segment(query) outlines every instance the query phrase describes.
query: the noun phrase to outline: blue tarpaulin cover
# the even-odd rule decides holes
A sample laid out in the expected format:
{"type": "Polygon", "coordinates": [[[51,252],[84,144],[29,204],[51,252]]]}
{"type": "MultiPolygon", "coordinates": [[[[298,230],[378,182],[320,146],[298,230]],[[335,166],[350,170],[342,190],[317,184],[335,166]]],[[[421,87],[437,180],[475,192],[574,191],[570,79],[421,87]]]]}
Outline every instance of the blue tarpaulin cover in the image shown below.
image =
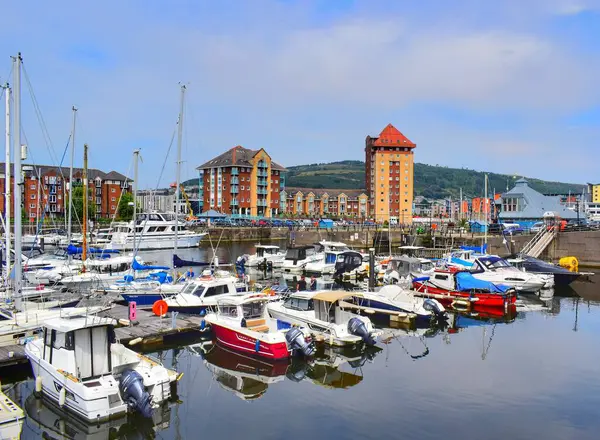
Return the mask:
{"type": "Polygon", "coordinates": [[[136,271],[149,270],[168,270],[171,268],[164,266],[154,266],[142,265],[134,258],[133,262],[132,263],[132,269],[136,271]]]}
{"type": "Polygon", "coordinates": [[[467,292],[473,290],[486,290],[492,293],[503,293],[510,289],[510,287],[505,285],[497,284],[487,281],[481,280],[476,278],[469,272],[458,272],[456,275],[457,290],[467,292]]]}
{"type": "MultiPolygon", "coordinates": [[[[115,254],[119,253],[119,250],[109,249],[89,248],[85,251],[90,254],[100,253],[111,254],[115,254]]],[[[82,254],[82,249],[81,247],[77,247],[71,244],[69,244],[66,249],[68,254],[71,255],[75,255],[82,254]]]]}
{"type": "Polygon", "coordinates": [[[483,244],[482,246],[460,246],[460,248],[461,250],[478,252],[485,253],[486,253],[487,249],[487,244],[483,244]]]}

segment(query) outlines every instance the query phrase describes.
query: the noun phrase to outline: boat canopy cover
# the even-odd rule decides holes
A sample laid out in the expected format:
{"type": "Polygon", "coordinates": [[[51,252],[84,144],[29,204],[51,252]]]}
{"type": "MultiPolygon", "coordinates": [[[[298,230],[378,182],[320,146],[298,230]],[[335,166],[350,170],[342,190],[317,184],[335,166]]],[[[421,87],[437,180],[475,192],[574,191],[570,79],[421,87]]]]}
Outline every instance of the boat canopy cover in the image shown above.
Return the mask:
{"type": "MultiPolygon", "coordinates": [[[[86,252],[92,254],[98,253],[113,254],[118,254],[120,250],[110,249],[88,248],[87,247],[86,252]]],[[[66,249],[68,255],[77,255],[82,254],[83,251],[81,247],[77,247],[71,244],[69,244],[66,249]]]]}
{"type": "Polygon", "coordinates": [[[131,268],[136,271],[151,270],[169,270],[170,268],[166,266],[158,266],[144,265],[140,264],[134,257],[131,268]]]}
{"type": "Polygon", "coordinates": [[[469,272],[456,272],[456,284],[457,290],[461,291],[482,290],[487,290],[492,293],[504,293],[511,288],[509,286],[499,284],[495,284],[491,282],[482,280],[476,278],[469,272]]]}
{"type": "Polygon", "coordinates": [[[461,251],[462,250],[469,251],[480,252],[485,254],[487,251],[488,244],[484,244],[481,246],[460,246],[461,251]]]}
{"type": "Polygon", "coordinates": [[[186,260],[179,258],[175,253],[173,256],[173,264],[175,268],[190,266],[208,266],[211,264],[210,263],[198,261],[186,260]]]}
{"type": "Polygon", "coordinates": [[[314,299],[332,303],[344,298],[362,296],[358,293],[345,291],[324,291],[314,295],[313,298],[314,299]]]}

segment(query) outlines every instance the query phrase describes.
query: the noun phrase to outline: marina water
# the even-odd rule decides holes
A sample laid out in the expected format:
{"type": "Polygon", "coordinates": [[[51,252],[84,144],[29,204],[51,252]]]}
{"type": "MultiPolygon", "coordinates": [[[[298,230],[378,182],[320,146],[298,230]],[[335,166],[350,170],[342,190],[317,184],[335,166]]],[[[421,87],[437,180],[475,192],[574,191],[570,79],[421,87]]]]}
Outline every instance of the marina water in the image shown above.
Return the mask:
{"type": "MultiPolygon", "coordinates": [[[[33,396],[34,383],[26,371],[19,371],[15,376],[2,378],[3,390],[29,413],[22,430],[22,439],[65,438],[189,439],[208,438],[315,439],[319,438],[494,439],[597,439],[600,431],[600,380],[600,346],[596,339],[600,331],[600,277],[595,275],[590,282],[576,282],[571,287],[559,289],[546,302],[533,298],[526,301],[528,307],[513,319],[492,320],[452,317],[447,328],[412,337],[394,333],[369,352],[360,354],[324,353],[315,365],[296,364],[275,367],[228,352],[203,352],[203,345],[197,341],[190,347],[169,348],[153,354],[169,365],[185,373],[179,386],[179,403],[175,402],[161,414],[156,426],[135,417],[92,427],[64,418],[33,396]]],[[[217,253],[221,262],[233,262],[239,254],[252,252],[251,246],[220,247],[217,253]]],[[[202,260],[210,258],[210,249],[180,250],[180,258],[202,260]]],[[[148,252],[143,255],[144,260],[167,264],[172,256],[169,252],[148,252]]],[[[325,286],[328,280],[318,280],[325,286]]]]}

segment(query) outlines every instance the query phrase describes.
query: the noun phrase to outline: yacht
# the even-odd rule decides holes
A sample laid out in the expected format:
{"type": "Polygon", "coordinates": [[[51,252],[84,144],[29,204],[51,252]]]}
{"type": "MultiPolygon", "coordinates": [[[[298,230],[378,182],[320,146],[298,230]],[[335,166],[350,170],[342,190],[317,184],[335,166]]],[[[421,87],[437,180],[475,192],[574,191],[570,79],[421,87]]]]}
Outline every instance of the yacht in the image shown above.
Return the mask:
{"type": "Polygon", "coordinates": [[[243,295],[235,295],[218,300],[216,312],[208,313],[205,319],[212,329],[216,340],[225,347],[244,353],[271,360],[284,360],[298,352],[306,356],[311,356],[314,351],[313,345],[307,342],[304,334],[300,328],[280,328],[277,321],[268,315],[266,304],[274,298],[266,293],[250,293],[243,295]]]}
{"type": "Polygon", "coordinates": [[[310,262],[305,265],[305,271],[310,274],[322,275],[323,274],[333,274],[335,271],[336,263],[341,255],[343,259],[343,253],[350,250],[344,243],[323,241],[319,243],[323,246],[323,251],[320,255],[319,260],[310,262]]]}
{"type": "Polygon", "coordinates": [[[187,229],[185,222],[177,218],[176,214],[153,212],[139,214],[136,220],[124,225],[114,227],[110,235],[110,240],[106,245],[106,249],[130,250],[134,250],[134,240],[136,250],[165,249],[173,249],[175,241],[175,230],[177,226],[177,248],[186,248],[197,247],[199,243],[206,234],[206,233],[195,232],[187,229]]]}
{"type": "Polygon", "coordinates": [[[435,266],[432,261],[424,258],[420,258],[404,256],[396,256],[389,259],[383,278],[384,284],[399,284],[408,287],[411,285],[413,276],[425,276],[433,273],[435,266]]]}
{"type": "Polygon", "coordinates": [[[320,291],[308,292],[304,291],[290,294],[285,301],[271,302],[267,306],[270,315],[280,321],[282,325],[297,326],[308,329],[314,336],[316,341],[320,340],[330,345],[339,346],[350,346],[364,342],[371,345],[375,344],[374,338],[377,334],[369,318],[356,315],[343,309],[340,302],[353,296],[353,292],[339,291],[320,291]]]}
{"type": "Polygon", "coordinates": [[[259,244],[255,246],[256,250],[255,254],[248,256],[245,265],[249,267],[270,266],[274,268],[279,268],[282,266],[286,253],[280,250],[279,246],[273,245],[263,245],[259,244]]]}
{"type": "Polygon", "coordinates": [[[89,260],[85,262],[86,271],[63,277],[56,281],[70,289],[76,289],[80,290],[95,287],[103,287],[108,286],[116,281],[133,272],[132,265],[134,261],[143,264],[139,256],[134,257],[130,256],[117,256],[107,259],[93,260],[89,260]]]}
{"type": "Polygon", "coordinates": [[[544,275],[524,272],[510,265],[507,261],[500,257],[496,256],[487,256],[485,257],[476,257],[470,271],[474,278],[496,284],[501,284],[515,288],[518,291],[535,293],[544,288],[549,286],[554,280],[552,275],[544,275]]]}
{"type": "Polygon", "coordinates": [[[25,347],[25,353],[30,361],[35,379],[35,387],[37,391],[62,408],[75,414],[88,421],[100,422],[132,412],[136,412],[150,419],[155,408],[171,398],[171,384],[176,382],[179,377],[176,372],[165,368],[158,361],[135,352],[116,342],[114,330],[115,320],[91,315],[47,320],[44,324],[43,337],[32,340],[25,347]]]}
{"type": "Polygon", "coordinates": [[[321,257],[320,253],[321,245],[314,245],[312,246],[306,246],[288,247],[282,266],[284,272],[293,273],[299,273],[303,272],[306,265],[311,262],[318,261],[321,257]]]}
{"type": "MultiPolygon", "coordinates": [[[[203,275],[186,283],[183,287],[180,292],[164,300],[167,306],[169,311],[176,311],[191,314],[203,314],[210,310],[216,310],[218,300],[234,295],[239,295],[248,293],[248,286],[226,271],[217,271],[213,274],[208,269],[203,275]]],[[[131,300],[131,295],[121,294],[125,298],[131,300]]]]}

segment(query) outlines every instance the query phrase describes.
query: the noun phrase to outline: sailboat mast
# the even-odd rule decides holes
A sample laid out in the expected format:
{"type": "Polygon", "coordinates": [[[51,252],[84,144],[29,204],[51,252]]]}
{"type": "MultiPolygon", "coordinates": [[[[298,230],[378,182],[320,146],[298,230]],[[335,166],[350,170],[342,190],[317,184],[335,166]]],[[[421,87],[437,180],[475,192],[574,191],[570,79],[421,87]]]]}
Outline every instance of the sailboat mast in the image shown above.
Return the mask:
{"type": "Polygon", "coordinates": [[[11,148],[11,114],[10,110],[11,90],[7,82],[4,87],[6,96],[5,135],[5,234],[6,238],[5,242],[6,256],[5,254],[6,264],[6,279],[10,280],[9,276],[11,263],[11,222],[10,218],[11,214],[11,148]]]}
{"type": "Polygon", "coordinates": [[[73,180],[74,153],[75,147],[75,138],[76,116],[77,109],[74,105],[72,108],[73,116],[72,128],[71,143],[71,155],[69,175],[69,198],[68,215],[67,236],[67,240],[68,244],[71,244],[72,230],[72,212],[73,180]]]}
{"type": "Polygon", "coordinates": [[[488,176],[489,175],[485,174],[484,185],[484,209],[485,221],[486,225],[484,229],[484,244],[487,245],[487,237],[489,225],[489,216],[488,214],[489,210],[488,187],[488,176]]]}
{"type": "Polygon", "coordinates": [[[21,203],[22,171],[21,156],[22,158],[21,143],[21,69],[22,57],[20,51],[17,56],[13,59],[14,65],[14,134],[13,139],[14,145],[13,149],[14,153],[14,185],[13,189],[14,195],[14,227],[15,243],[14,248],[15,252],[14,275],[14,291],[15,307],[20,312],[22,308],[22,246],[21,242],[22,230],[22,210],[21,203]]]}
{"type": "Polygon", "coordinates": [[[136,204],[137,196],[138,174],[138,163],[140,155],[140,150],[134,150],[134,170],[133,193],[133,247],[134,255],[136,250],[136,222],[135,224],[137,213],[137,202],[136,204]]]}
{"type": "Polygon", "coordinates": [[[184,102],[186,86],[181,84],[180,109],[178,123],[177,155],[176,170],[175,206],[175,231],[174,250],[177,251],[178,233],[179,226],[178,221],[180,194],[180,186],[181,152],[182,145],[183,125],[184,102]]]}
{"type": "MultiPolygon", "coordinates": [[[[87,174],[88,168],[88,145],[84,143],[83,170],[83,216],[82,233],[83,237],[82,244],[82,262],[85,263],[86,259],[87,247],[87,226],[88,218],[87,214],[88,210],[88,179],[87,174]]],[[[85,264],[82,264],[82,271],[85,272],[85,264]]]]}

